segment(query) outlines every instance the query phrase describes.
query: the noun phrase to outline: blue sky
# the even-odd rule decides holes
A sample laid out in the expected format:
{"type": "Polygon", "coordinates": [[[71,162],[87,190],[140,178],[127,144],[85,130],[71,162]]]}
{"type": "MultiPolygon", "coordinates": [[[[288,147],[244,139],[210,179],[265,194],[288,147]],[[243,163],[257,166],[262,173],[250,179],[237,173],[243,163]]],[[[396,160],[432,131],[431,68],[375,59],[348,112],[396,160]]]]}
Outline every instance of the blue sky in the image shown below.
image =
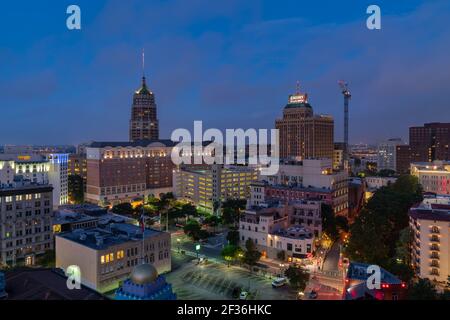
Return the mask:
{"type": "Polygon", "coordinates": [[[294,91],[297,79],[308,93],[315,112],[334,115],[336,141],[342,138],[342,99],[336,82],[340,79],[348,80],[353,96],[351,104],[350,142],[373,142],[392,137],[407,138],[409,126],[436,121],[450,121],[450,0],[393,0],[385,1],[345,0],[290,1],[216,0],[145,0],[139,1],[55,0],[30,1],[2,3],[0,14],[0,109],[1,115],[0,144],[73,144],[93,140],[127,140],[132,93],[140,84],[142,47],[146,52],[146,72],[149,84],[156,96],[162,137],[170,138],[171,131],[179,127],[191,129],[195,120],[204,120],[204,128],[273,128],[275,118],[280,117],[288,95],[294,91]],[[82,12],[82,31],[69,31],[66,27],[66,7],[71,4],[80,5],[82,12]],[[378,4],[382,11],[382,30],[372,32],[366,28],[366,8],[371,4],[378,4]]]}

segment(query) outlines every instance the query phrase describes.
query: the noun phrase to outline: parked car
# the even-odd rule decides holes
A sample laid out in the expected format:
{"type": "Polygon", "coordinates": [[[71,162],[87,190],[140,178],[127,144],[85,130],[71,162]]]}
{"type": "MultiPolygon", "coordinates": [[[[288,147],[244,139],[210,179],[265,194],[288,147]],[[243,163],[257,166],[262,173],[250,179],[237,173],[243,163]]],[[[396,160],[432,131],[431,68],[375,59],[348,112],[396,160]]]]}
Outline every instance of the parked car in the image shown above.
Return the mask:
{"type": "Polygon", "coordinates": [[[272,287],[276,288],[281,287],[285,285],[286,285],[287,281],[286,278],[282,277],[278,278],[276,278],[276,279],[272,281],[272,287]]]}
{"type": "Polygon", "coordinates": [[[239,297],[240,300],[247,300],[249,293],[245,291],[242,291],[239,297]]]}

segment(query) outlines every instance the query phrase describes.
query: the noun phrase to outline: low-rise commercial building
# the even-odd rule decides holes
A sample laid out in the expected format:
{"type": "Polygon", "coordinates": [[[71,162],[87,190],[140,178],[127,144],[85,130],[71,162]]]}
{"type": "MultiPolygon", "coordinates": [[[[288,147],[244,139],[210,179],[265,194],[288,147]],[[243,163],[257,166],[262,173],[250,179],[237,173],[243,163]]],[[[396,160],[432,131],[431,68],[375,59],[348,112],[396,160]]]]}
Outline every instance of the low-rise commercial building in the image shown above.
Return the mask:
{"type": "Polygon", "coordinates": [[[56,254],[56,267],[66,270],[70,265],[79,266],[82,284],[99,292],[107,292],[118,288],[120,283],[128,278],[134,267],[144,262],[152,264],[160,274],[171,271],[171,249],[170,234],[146,228],[144,232],[141,227],[124,223],[110,223],[106,225],[88,229],[79,229],[69,232],[57,234],[55,238],[56,254]]]}
{"type": "Polygon", "coordinates": [[[240,236],[240,244],[244,247],[247,240],[252,240],[261,252],[263,257],[274,259],[279,259],[279,255],[282,251],[286,260],[295,262],[308,257],[313,251],[315,234],[319,236],[321,229],[321,224],[317,219],[320,214],[320,208],[313,203],[304,203],[282,205],[278,203],[274,204],[256,207],[249,207],[241,217],[239,226],[240,236]]]}

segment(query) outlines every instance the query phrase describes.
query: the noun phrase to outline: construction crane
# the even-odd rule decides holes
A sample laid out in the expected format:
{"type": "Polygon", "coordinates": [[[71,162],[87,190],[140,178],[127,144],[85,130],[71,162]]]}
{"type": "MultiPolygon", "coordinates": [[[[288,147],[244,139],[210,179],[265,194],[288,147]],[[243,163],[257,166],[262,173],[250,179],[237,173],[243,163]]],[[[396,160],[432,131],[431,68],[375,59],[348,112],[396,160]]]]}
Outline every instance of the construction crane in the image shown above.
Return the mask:
{"type": "Polygon", "coordinates": [[[348,83],[342,80],[341,79],[338,83],[341,89],[344,96],[344,154],[343,156],[344,168],[348,169],[349,153],[348,139],[349,119],[349,101],[351,97],[351,94],[348,88],[348,83]]]}

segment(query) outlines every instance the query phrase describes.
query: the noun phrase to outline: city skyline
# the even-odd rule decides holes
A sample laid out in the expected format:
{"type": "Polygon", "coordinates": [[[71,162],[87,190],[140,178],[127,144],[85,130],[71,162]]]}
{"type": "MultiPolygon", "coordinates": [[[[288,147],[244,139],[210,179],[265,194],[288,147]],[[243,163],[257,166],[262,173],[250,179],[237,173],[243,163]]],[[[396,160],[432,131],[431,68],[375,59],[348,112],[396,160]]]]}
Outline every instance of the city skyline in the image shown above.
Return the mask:
{"type": "Polygon", "coordinates": [[[126,4],[118,1],[78,2],[82,10],[82,31],[70,31],[65,28],[65,4],[55,5],[49,1],[42,1],[38,4],[28,4],[29,9],[25,13],[19,5],[7,4],[0,23],[3,30],[16,29],[14,36],[6,34],[0,42],[0,65],[3,71],[0,77],[0,101],[4,118],[21,119],[19,126],[15,120],[4,124],[0,132],[0,144],[74,144],[95,140],[116,140],[127,141],[132,94],[140,86],[142,49],[147,50],[146,74],[149,87],[156,95],[161,138],[169,138],[173,129],[180,128],[192,129],[194,120],[204,120],[205,126],[220,128],[273,128],[275,119],[280,117],[288,95],[294,93],[296,81],[300,79],[301,89],[309,94],[311,104],[317,113],[331,114],[335,121],[335,141],[341,141],[343,130],[343,101],[337,81],[341,79],[348,81],[353,95],[350,107],[350,143],[374,143],[391,137],[400,137],[407,141],[409,127],[443,120],[450,114],[446,105],[449,93],[443,89],[448,80],[446,54],[450,37],[450,28],[447,24],[449,4],[444,1],[398,1],[394,4],[380,0],[383,17],[382,30],[372,32],[365,27],[367,2],[346,1],[347,5],[335,4],[330,1],[320,5],[287,1],[281,6],[264,1],[234,2],[204,7],[201,0],[187,6],[178,0],[170,3],[135,1],[126,4]],[[26,20],[35,27],[20,25],[26,20]],[[431,52],[426,48],[441,48],[431,52]],[[396,123],[401,116],[402,126],[396,123]],[[422,49],[420,43],[428,43],[422,49]]]}

